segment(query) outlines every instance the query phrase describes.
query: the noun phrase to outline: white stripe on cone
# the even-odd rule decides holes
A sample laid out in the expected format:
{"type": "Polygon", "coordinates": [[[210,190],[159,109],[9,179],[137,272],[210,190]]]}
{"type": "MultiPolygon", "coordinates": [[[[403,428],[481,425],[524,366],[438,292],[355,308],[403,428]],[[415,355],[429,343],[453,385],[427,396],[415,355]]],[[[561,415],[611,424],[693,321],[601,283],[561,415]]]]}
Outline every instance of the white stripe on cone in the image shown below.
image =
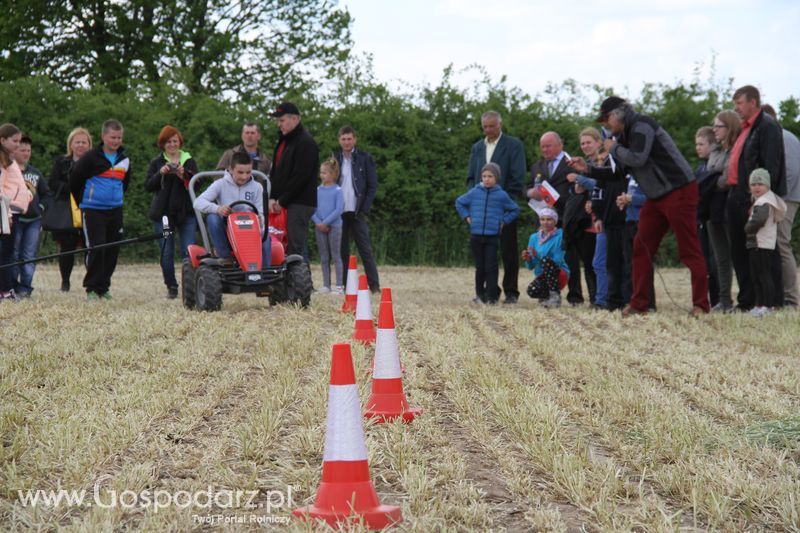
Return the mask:
{"type": "Polygon", "coordinates": [[[345,293],[348,294],[353,295],[357,294],[358,290],[358,273],[357,269],[348,269],[346,284],[346,288],[345,293]]]}
{"type": "Polygon", "coordinates": [[[390,329],[378,329],[376,335],[376,349],[373,375],[373,379],[392,379],[401,378],[401,369],[395,328],[390,329]]]}
{"type": "Polygon", "coordinates": [[[358,293],[356,308],[356,313],[355,317],[357,321],[362,320],[372,321],[372,316],[369,292],[368,290],[359,290],[358,293]]]}
{"type": "Polygon", "coordinates": [[[330,385],[327,415],[327,423],[323,461],[354,461],[367,460],[367,451],[363,429],[361,408],[357,385],[330,385]]]}

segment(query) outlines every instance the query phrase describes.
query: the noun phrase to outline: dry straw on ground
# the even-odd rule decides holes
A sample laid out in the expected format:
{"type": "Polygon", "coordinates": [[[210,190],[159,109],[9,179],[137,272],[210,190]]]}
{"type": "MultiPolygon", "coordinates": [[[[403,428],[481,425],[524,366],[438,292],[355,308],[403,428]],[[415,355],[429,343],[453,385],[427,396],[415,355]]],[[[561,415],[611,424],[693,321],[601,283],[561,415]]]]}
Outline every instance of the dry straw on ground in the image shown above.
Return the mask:
{"type": "MultiPolygon", "coordinates": [[[[792,530],[800,530],[800,356],[800,312],[782,312],[762,320],[743,315],[708,316],[693,321],[658,286],[659,313],[630,319],[584,307],[545,311],[524,296],[519,305],[475,308],[471,303],[471,269],[382,268],[383,286],[392,286],[406,392],[425,414],[411,425],[368,425],[366,432],[372,475],[383,502],[402,506],[405,522],[400,528],[413,531],[468,530],[792,530]]],[[[269,307],[264,298],[225,296],[222,313],[187,312],[178,301],[167,301],[157,266],[121,266],[115,276],[111,302],[86,302],[81,292],[59,293],[56,268],[46,265],[37,270],[34,300],[0,306],[0,522],[2,529],[149,530],[228,529],[224,523],[201,523],[204,517],[265,515],[265,505],[290,487],[296,507],[313,497],[321,475],[330,345],[350,338],[353,316],[339,314],[340,297],[314,294],[312,308],[269,307]],[[93,490],[96,484],[102,494],[126,491],[253,491],[255,508],[146,507],[22,506],[18,490],[93,490]]],[[[685,270],[662,271],[673,299],[685,307],[689,305],[685,270]]],[[[372,352],[356,345],[354,353],[358,376],[364,376],[372,352]]],[[[271,509],[273,517],[289,517],[289,504],[271,509]]],[[[363,403],[370,383],[360,378],[363,403]]],[[[305,529],[306,525],[292,521],[288,529],[305,529]]]]}

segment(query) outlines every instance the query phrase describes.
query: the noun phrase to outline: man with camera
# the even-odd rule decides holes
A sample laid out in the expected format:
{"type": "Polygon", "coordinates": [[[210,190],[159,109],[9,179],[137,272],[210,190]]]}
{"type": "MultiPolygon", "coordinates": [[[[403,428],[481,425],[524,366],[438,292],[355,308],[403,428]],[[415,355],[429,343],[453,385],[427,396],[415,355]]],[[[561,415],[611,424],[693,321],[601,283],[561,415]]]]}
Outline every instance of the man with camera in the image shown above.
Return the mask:
{"type": "Polygon", "coordinates": [[[693,307],[690,315],[696,317],[709,311],[707,266],[700,248],[696,226],[696,215],[698,200],[698,188],[694,173],[668,133],[652,118],[637,113],[628,101],[613,95],[601,103],[599,115],[596,120],[612,132],[613,137],[604,141],[605,149],[626,172],[620,174],[610,167],[589,166],[582,158],[572,158],[569,165],[578,172],[596,179],[614,180],[628,172],[632,174],[647,198],[641,210],[638,229],[633,248],[633,292],[629,304],[623,310],[623,316],[647,314],[654,259],[662,239],[670,228],[675,235],[681,261],[690,269],[693,307]]]}

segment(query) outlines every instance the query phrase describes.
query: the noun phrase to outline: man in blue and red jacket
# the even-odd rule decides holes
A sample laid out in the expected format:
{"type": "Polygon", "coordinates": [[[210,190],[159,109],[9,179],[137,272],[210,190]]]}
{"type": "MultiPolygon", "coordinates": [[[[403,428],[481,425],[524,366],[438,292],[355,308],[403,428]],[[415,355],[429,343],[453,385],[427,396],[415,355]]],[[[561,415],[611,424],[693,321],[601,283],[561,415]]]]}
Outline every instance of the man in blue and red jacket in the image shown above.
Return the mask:
{"type": "MultiPolygon", "coordinates": [[[[72,195],[78,200],[83,214],[83,227],[86,246],[90,247],[121,240],[123,232],[123,196],[130,180],[130,162],[122,147],[123,135],[123,126],[114,119],[104,122],[101,135],[102,143],[97,147],[87,152],[76,164],[71,174],[69,182],[72,195]]],[[[111,299],[109,291],[111,278],[116,267],[119,250],[117,246],[88,252],[86,260],[87,271],[83,284],[86,290],[88,299],[111,299]]]]}

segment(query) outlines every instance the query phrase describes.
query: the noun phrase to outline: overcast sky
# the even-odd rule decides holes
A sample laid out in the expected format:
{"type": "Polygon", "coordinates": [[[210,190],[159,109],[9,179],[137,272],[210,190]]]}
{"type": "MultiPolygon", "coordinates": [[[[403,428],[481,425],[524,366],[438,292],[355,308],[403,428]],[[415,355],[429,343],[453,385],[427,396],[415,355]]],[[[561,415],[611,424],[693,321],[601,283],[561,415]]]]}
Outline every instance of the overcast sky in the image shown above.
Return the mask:
{"type": "MultiPolygon", "coordinates": [[[[762,92],[762,101],[775,103],[790,96],[800,97],[800,1],[680,0],[523,1],[433,0],[341,0],[354,18],[352,30],[356,53],[372,53],[376,76],[383,81],[400,80],[438,84],[443,69],[451,62],[457,71],[475,62],[485,67],[493,78],[507,75],[509,84],[533,96],[542,91],[547,83],[573,78],[579,82],[613,86],[620,95],[636,99],[644,81],[669,83],[690,80],[698,63],[704,64],[702,79],[709,77],[712,55],[716,53],[716,81],[734,77],[734,85],[755,84],[762,92]]],[[[467,85],[471,75],[463,75],[458,81],[467,85]]]]}

